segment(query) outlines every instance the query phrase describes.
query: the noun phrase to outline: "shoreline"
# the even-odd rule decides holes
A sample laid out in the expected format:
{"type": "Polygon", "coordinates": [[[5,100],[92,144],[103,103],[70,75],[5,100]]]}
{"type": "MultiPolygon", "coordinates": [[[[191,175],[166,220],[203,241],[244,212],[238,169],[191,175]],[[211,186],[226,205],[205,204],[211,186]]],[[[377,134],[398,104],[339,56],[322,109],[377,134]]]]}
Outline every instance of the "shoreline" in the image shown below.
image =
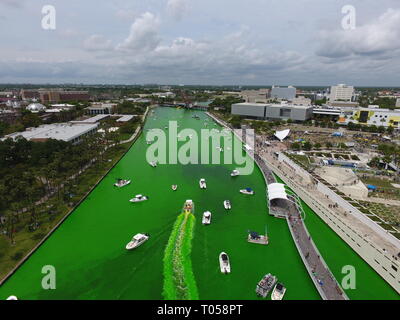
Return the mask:
{"type": "Polygon", "coordinates": [[[90,194],[121,160],[129,151],[135,143],[143,131],[143,127],[149,112],[152,107],[148,107],[146,111],[143,116],[143,121],[137,128],[134,134],[127,141],[120,143],[123,144],[128,142],[132,144],[122,153],[122,154],[115,162],[104,174],[100,176],[96,183],[90,188],[88,192],[83,195],[83,196],[51,229],[26,255],[0,280],[0,287],[30,258],[41,246],[61,225],[79,206],[90,194]]]}

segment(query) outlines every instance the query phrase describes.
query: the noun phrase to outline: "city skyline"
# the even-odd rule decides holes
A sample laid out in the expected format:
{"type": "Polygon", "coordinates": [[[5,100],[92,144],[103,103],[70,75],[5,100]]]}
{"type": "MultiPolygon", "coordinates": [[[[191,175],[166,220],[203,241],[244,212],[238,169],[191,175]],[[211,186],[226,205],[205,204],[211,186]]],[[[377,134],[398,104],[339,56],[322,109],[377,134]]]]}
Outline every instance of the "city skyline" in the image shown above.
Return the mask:
{"type": "Polygon", "coordinates": [[[327,86],[342,83],[358,86],[370,86],[397,87],[400,82],[399,44],[400,6],[396,1],[353,1],[349,3],[339,0],[326,4],[314,0],[298,1],[220,1],[216,3],[207,0],[199,3],[189,0],[148,1],[128,4],[124,1],[99,2],[89,1],[82,3],[78,1],[61,2],[0,0],[0,25],[3,30],[14,30],[1,35],[3,47],[0,57],[0,83],[20,83],[47,84],[68,83],[101,84],[142,84],[146,83],[200,85],[265,85],[327,86]],[[56,10],[56,30],[42,30],[42,7],[51,4],[56,10]],[[342,26],[344,15],[341,8],[351,4],[356,10],[356,29],[344,30],[342,26]]]}

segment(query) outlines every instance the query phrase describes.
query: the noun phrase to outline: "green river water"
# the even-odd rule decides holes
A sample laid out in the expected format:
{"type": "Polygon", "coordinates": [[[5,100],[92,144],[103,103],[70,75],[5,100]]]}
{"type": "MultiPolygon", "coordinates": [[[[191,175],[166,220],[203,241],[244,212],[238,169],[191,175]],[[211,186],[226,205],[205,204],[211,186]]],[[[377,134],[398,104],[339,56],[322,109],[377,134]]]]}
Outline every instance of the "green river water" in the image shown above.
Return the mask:
{"type": "MultiPolygon", "coordinates": [[[[265,183],[258,167],[251,175],[232,178],[230,174],[236,165],[158,165],[155,169],[145,161],[147,146],[144,132],[128,152],[86,199],[51,236],[0,288],[0,300],[14,294],[20,299],[162,299],[164,250],[176,219],[186,199],[192,199],[195,204],[196,223],[192,243],[191,261],[200,299],[256,299],[255,286],[265,273],[273,273],[288,288],[284,299],[320,299],[293,242],[285,220],[269,217],[265,195],[265,183]],[[45,264],[56,267],[56,290],[42,290],[41,282],[44,275],[40,272],[45,264]],[[247,243],[247,230],[263,232],[267,226],[270,243],[266,246],[247,243]],[[136,250],[128,251],[124,248],[133,235],[140,232],[151,234],[151,239],[136,250]],[[218,255],[222,250],[229,254],[232,271],[228,276],[220,273],[218,255]],[[117,178],[132,178],[132,184],[118,190],[112,185],[117,178]],[[133,204],[127,201],[137,194],[149,195],[149,201],[133,204]],[[202,212],[212,211],[212,223],[208,227],[201,224],[202,212]],[[240,194],[238,190],[249,186],[257,192],[253,197],[240,194]],[[232,210],[226,212],[222,205],[225,199],[231,199],[232,210]],[[200,190],[198,182],[201,177],[207,180],[207,190],[200,190]],[[171,184],[178,184],[178,191],[171,191],[171,184]]],[[[345,291],[351,299],[398,299],[397,293],[349,247],[306,206],[306,223],[320,251],[337,279],[341,279],[341,268],[345,265],[355,265],[357,272],[357,289],[345,291]]],[[[180,130],[184,128],[203,129],[207,117],[203,112],[158,107],[148,118],[144,129],[164,128],[170,120],[178,120],[180,130]],[[199,120],[192,118],[195,113],[199,116],[199,120]]],[[[217,127],[210,121],[208,127],[217,127]]]]}

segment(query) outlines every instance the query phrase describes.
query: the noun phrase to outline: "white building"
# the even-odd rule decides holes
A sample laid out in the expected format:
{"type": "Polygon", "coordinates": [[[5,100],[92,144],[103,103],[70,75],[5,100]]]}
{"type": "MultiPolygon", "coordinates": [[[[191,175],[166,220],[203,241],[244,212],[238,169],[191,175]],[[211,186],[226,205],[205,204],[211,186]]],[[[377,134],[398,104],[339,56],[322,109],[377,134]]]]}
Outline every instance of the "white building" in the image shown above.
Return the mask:
{"type": "Polygon", "coordinates": [[[37,113],[43,111],[47,110],[45,109],[47,108],[43,105],[39,103],[31,103],[33,104],[29,104],[26,108],[26,110],[28,110],[32,112],[33,113],[37,113]]]}
{"type": "Polygon", "coordinates": [[[396,103],[396,108],[400,108],[400,98],[397,98],[396,103]]]}
{"type": "Polygon", "coordinates": [[[107,114],[112,114],[117,104],[109,103],[93,103],[90,107],[84,108],[86,109],[88,114],[92,115],[107,114]]]}
{"type": "Polygon", "coordinates": [[[292,102],[295,105],[307,105],[307,106],[311,105],[311,99],[307,98],[303,96],[299,96],[299,97],[294,98],[292,102]]]}
{"type": "Polygon", "coordinates": [[[231,114],[243,116],[249,118],[264,120],[286,120],[290,119],[294,121],[305,121],[311,118],[313,113],[313,107],[311,106],[298,105],[282,103],[283,104],[273,104],[251,103],[238,103],[233,105],[232,103],[231,114]]]}
{"type": "Polygon", "coordinates": [[[392,127],[396,129],[400,129],[400,110],[394,110],[378,108],[374,108],[372,106],[368,108],[355,108],[352,110],[342,110],[338,123],[341,124],[347,124],[351,122],[360,124],[365,125],[371,125],[387,127],[392,127]]]}
{"type": "Polygon", "coordinates": [[[330,92],[330,99],[329,99],[331,102],[336,101],[352,101],[354,94],[354,87],[352,86],[348,86],[344,84],[339,84],[336,86],[332,86],[330,92]]]}
{"type": "Polygon", "coordinates": [[[295,87],[291,86],[286,87],[272,86],[272,88],[270,92],[270,97],[274,99],[278,99],[292,101],[296,97],[296,93],[297,91],[295,87]]]}
{"type": "Polygon", "coordinates": [[[84,136],[95,133],[99,124],[98,123],[92,124],[85,124],[63,123],[55,123],[57,124],[44,125],[34,128],[28,128],[23,132],[18,132],[5,136],[3,140],[10,138],[14,140],[18,137],[23,137],[28,140],[35,141],[44,141],[49,139],[62,140],[67,142],[78,143],[81,139],[84,136]]]}

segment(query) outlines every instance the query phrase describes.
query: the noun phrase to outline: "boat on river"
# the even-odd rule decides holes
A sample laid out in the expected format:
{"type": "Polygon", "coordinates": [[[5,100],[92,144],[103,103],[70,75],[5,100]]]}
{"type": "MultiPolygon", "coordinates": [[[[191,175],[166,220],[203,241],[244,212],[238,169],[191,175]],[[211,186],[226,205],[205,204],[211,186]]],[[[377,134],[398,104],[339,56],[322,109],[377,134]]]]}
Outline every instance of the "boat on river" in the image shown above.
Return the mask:
{"type": "Polygon", "coordinates": [[[134,235],[131,241],[126,245],[126,249],[129,250],[135,249],[141,245],[149,239],[150,235],[146,233],[139,233],[135,235],[134,235]]]}
{"type": "Polygon", "coordinates": [[[173,191],[176,191],[178,187],[178,185],[172,185],[171,187],[173,191]]]}
{"type": "Polygon", "coordinates": [[[128,201],[135,203],[140,202],[142,202],[148,200],[148,197],[143,195],[139,195],[141,194],[137,195],[133,198],[128,201]]]}
{"type": "Polygon", "coordinates": [[[203,213],[202,222],[203,225],[209,225],[211,222],[211,212],[209,211],[207,211],[203,213]]]}
{"type": "Polygon", "coordinates": [[[204,178],[201,178],[199,182],[200,187],[201,189],[205,189],[207,188],[206,181],[204,178]]]}
{"type": "Polygon", "coordinates": [[[157,161],[152,161],[149,163],[152,167],[156,167],[157,165],[157,161]]]}
{"type": "Polygon", "coordinates": [[[130,184],[131,182],[131,180],[117,179],[117,182],[113,185],[119,188],[123,187],[130,184]]]}
{"type": "Polygon", "coordinates": [[[241,188],[240,193],[249,195],[253,195],[255,194],[254,190],[253,190],[250,188],[244,188],[246,189],[242,189],[241,188]]]}
{"type": "Polygon", "coordinates": [[[268,294],[272,289],[277,281],[277,278],[271,274],[269,273],[268,273],[259,281],[256,287],[256,294],[261,297],[266,298],[268,294]]]}
{"type": "Polygon", "coordinates": [[[224,252],[221,252],[219,256],[220,268],[221,272],[227,274],[231,272],[230,262],[229,259],[228,255],[224,252]]]}
{"type": "Polygon", "coordinates": [[[231,177],[234,177],[240,175],[240,172],[239,171],[235,169],[235,171],[234,169],[231,173],[231,177]]]}
{"type": "Polygon", "coordinates": [[[285,294],[286,290],[286,289],[283,284],[279,283],[278,282],[275,286],[273,291],[271,295],[271,300],[282,300],[285,294]]]}
{"type": "Polygon", "coordinates": [[[230,210],[231,208],[231,204],[229,200],[225,200],[224,203],[224,207],[226,210],[230,210]]]}
{"type": "Polygon", "coordinates": [[[194,202],[191,200],[186,200],[184,205],[183,208],[183,213],[192,213],[193,215],[194,211],[194,202]]]}

